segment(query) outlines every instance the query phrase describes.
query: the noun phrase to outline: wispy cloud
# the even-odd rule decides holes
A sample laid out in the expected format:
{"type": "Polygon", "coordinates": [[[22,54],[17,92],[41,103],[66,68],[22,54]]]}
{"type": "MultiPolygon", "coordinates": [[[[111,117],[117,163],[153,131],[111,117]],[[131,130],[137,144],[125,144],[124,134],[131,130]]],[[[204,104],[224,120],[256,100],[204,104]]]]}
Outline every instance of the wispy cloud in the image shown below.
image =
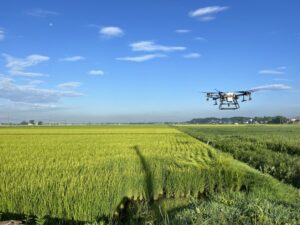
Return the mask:
{"type": "Polygon", "coordinates": [[[201,56],[201,54],[197,53],[190,53],[183,55],[184,58],[193,59],[202,57],[201,56]]]}
{"type": "Polygon", "coordinates": [[[286,68],[285,66],[282,66],[278,67],[274,69],[265,69],[261,70],[258,72],[259,74],[272,75],[281,75],[286,73],[286,68]]]}
{"type": "Polygon", "coordinates": [[[85,60],[85,57],[81,56],[71,56],[73,57],[67,57],[60,60],[64,61],[73,62],[84,60],[85,60]]]}
{"type": "Polygon", "coordinates": [[[104,75],[104,71],[102,70],[96,69],[98,70],[90,70],[89,73],[90,75],[99,76],[104,75]]]}
{"type": "Polygon", "coordinates": [[[155,44],[153,41],[139,41],[141,42],[137,42],[130,44],[130,46],[132,49],[132,51],[145,51],[149,52],[160,51],[164,52],[181,51],[186,50],[186,47],[178,46],[168,46],[155,44]]]}
{"type": "Polygon", "coordinates": [[[174,31],[177,33],[181,33],[179,34],[187,33],[191,32],[191,30],[185,29],[178,29],[174,31]]]}
{"type": "Polygon", "coordinates": [[[280,78],[276,78],[272,80],[276,81],[280,81],[291,82],[294,80],[288,79],[280,78]]]}
{"type": "Polygon", "coordinates": [[[276,68],[279,70],[286,70],[288,68],[285,66],[280,66],[276,68]]]}
{"type": "Polygon", "coordinates": [[[61,89],[74,89],[79,87],[80,85],[81,87],[81,83],[79,82],[67,82],[59,84],[56,86],[61,89]]]}
{"type": "Polygon", "coordinates": [[[87,24],[87,27],[93,28],[97,28],[100,29],[102,27],[100,25],[94,24],[87,24]]]}
{"type": "Polygon", "coordinates": [[[189,15],[191,17],[193,17],[198,19],[201,21],[210,21],[215,19],[216,18],[216,14],[229,9],[229,7],[225,6],[209,6],[205,7],[199,8],[195,10],[190,12],[189,15]]]}
{"type": "Polygon", "coordinates": [[[6,111],[18,111],[22,112],[33,111],[45,111],[43,110],[49,111],[62,109],[66,109],[67,107],[62,106],[55,104],[49,104],[33,103],[15,102],[7,102],[9,103],[0,105],[1,109],[3,109],[6,111]]]}
{"type": "Polygon", "coordinates": [[[30,55],[23,59],[19,58],[16,58],[7,54],[2,54],[7,61],[6,67],[11,69],[14,70],[23,70],[24,68],[33,66],[45,61],[48,61],[50,58],[47,56],[40,55],[36,54],[30,55]]]}
{"type": "Polygon", "coordinates": [[[59,102],[62,98],[67,97],[78,97],[83,95],[84,94],[76,92],[70,91],[63,91],[52,89],[46,89],[38,88],[27,85],[20,85],[16,84],[14,80],[4,77],[0,77],[0,98],[6,99],[15,102],[27,103],[38,104],[44,104],[55,103],[59,102]]]}
{"type": "Polygon", "coordinates": [[[35,9],[27,11],[26,14],[31,16],[38,17],[45,17],[54,16],[58,16],[59,14],[58,12],[46,10],[38,8],[39,9],[35,9]]]}
{"type": "Polygon", "coordinates": [[[29,77],[33,77],[31,78],[38,77],[42,77],[47,76],[47,75],[43,73],[29,72],[15,70],[11,70],[8,72],[12,75],[16,76],[29,77]]]}
{"type": "Polygon", "coordinates": [[[263,69],[265,70],[261,70],[260,69],[259,74],[263,74],[278,75],[283,74],[286,72],[284,71],[277,70],[271,69],[263,69]]]}
{"type": "Polygon", "coordinates": [[[206,38],[202,37],[195,37],[195,40],[200,41],[206,41],[206,38]]]}
{"type": "Polygon", "coordinates": [[[136,62],[142,62],[157,58],[166,57],[166,55],[162,54],[147,54],[145,55],[138,56],[132,57],[120,57],[115,59],[120,60],[127,61],[136,62]]]}
{"type": "Polygon", "coordinates": [[[29,80],[29,85],[34,86],[44,83],[44,81],[40,80],[29,80]]]}
{"type": "Polygon", "coordinates": [[[5,34],[4,29],[0,27],[0,41],[4,40],[5,38],[5,34]]]}
{"type": "Polygon", "coordinates": [[[26,68],[34,66],[41,63],[49,60],[50,58],[47,56],[40,55],[36,54],[30,55],[25,58],[16,58],[10,55],[6,54],[2,54],[2,55],[6,60],[6,66],[9,70],[9,73],[12,75],[20,76],[33,77],[45,76],[45,74],[33,72],[29,72],[25,71],[26,68]]]}
{"type": "Polygon", "coordinates": [[[252,89],[249,90],[254,92],[258,91],[271,91],[282,90],[286,90],[291,89],[291,87],[284,84],[272,84],[268,85],[264,85],[252,88],[252,89]]]}
{"type": "Polygon", "coordinates": [[[105,38],[109,38],[120,37],[124,35],[124,31],[119,27],[113,26],[106,26],[108,27],[103,27],[99,30],[99,34],[103,37],[105,38]]]}

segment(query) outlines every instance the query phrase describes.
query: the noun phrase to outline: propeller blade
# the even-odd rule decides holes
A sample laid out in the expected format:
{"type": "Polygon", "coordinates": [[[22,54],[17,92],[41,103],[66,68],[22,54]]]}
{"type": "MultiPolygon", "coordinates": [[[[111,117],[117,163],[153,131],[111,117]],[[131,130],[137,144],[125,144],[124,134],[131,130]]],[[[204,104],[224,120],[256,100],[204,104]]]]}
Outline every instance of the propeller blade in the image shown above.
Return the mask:
{"type": "Polygon", "coordinates": [[[224,92],[217,89],[213,89],[218,93],[224,93],[224,92]]]}

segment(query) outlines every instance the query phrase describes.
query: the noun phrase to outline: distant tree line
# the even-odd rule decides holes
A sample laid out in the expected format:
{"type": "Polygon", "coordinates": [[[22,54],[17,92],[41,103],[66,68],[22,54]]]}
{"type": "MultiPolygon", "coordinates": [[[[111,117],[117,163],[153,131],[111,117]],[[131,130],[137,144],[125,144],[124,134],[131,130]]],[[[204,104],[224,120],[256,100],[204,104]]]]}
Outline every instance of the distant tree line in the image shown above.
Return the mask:
{"type": "Polygon", "coordinates": [[[253,117],[255,118],[247,117],[241,117],[221,118],[212,117],[204,118],[197,118],[193,119],[190,121],[188,121],[188,123],[195,124],[231,124],[235,123],[248,124],[253,124],[257,123],[264,124],[281,124],[288,123],[289,121],[289,119],[283,116],[275,116],[273,117],[269,116],[267,117],[253,117]]]}
{"type": "Polygon", "coordinates": [[[35,120],[30,120],[27,122],[28,121],[23,121],[19,124],[22,125],[43,125],[43,122],[41,121],[35,122],[35,120]]]}
{"type": "Polygon", "coordinates": [[[270,124],[279,124],[286,123],[290,120],[289,119],[283,116],[276,116],[274,117],[254,117],[254,121],[260,122],[264,122],[270,124]]]}

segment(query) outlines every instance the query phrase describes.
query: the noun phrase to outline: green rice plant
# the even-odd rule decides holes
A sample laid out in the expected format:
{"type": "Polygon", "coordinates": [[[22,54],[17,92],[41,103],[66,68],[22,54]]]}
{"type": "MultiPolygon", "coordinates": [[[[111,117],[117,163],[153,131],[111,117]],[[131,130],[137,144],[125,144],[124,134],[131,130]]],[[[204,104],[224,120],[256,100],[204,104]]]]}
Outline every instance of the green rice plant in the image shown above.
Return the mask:
{"type": "Polygon", "coordinates": [[[300,126],[286,125],[282,125],[272,126],[268,125],[258,126],[250,126],[210,125],[193,125],[189,126],[176,126],[181,130],[204,142],[213,146],[225,152],[232,154],[234,158],[238,159],[263,172],[267,173],[284,182],[292,184],[297,187],[300,187],[300,157],[299,153],[300,143],[300,126]]]}

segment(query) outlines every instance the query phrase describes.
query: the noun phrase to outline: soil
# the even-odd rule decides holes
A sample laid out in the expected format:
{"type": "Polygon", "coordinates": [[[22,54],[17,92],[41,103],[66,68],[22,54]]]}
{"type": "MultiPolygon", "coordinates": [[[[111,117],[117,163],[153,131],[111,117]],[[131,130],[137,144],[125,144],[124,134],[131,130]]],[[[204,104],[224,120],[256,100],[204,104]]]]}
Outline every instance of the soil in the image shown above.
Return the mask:
{"type": "Polygon", "coordinates": [[[22,225],[22,222],[21,221],[13,220],[9,220],[7,221],[0,221],[0,225],[22,225]]]}

